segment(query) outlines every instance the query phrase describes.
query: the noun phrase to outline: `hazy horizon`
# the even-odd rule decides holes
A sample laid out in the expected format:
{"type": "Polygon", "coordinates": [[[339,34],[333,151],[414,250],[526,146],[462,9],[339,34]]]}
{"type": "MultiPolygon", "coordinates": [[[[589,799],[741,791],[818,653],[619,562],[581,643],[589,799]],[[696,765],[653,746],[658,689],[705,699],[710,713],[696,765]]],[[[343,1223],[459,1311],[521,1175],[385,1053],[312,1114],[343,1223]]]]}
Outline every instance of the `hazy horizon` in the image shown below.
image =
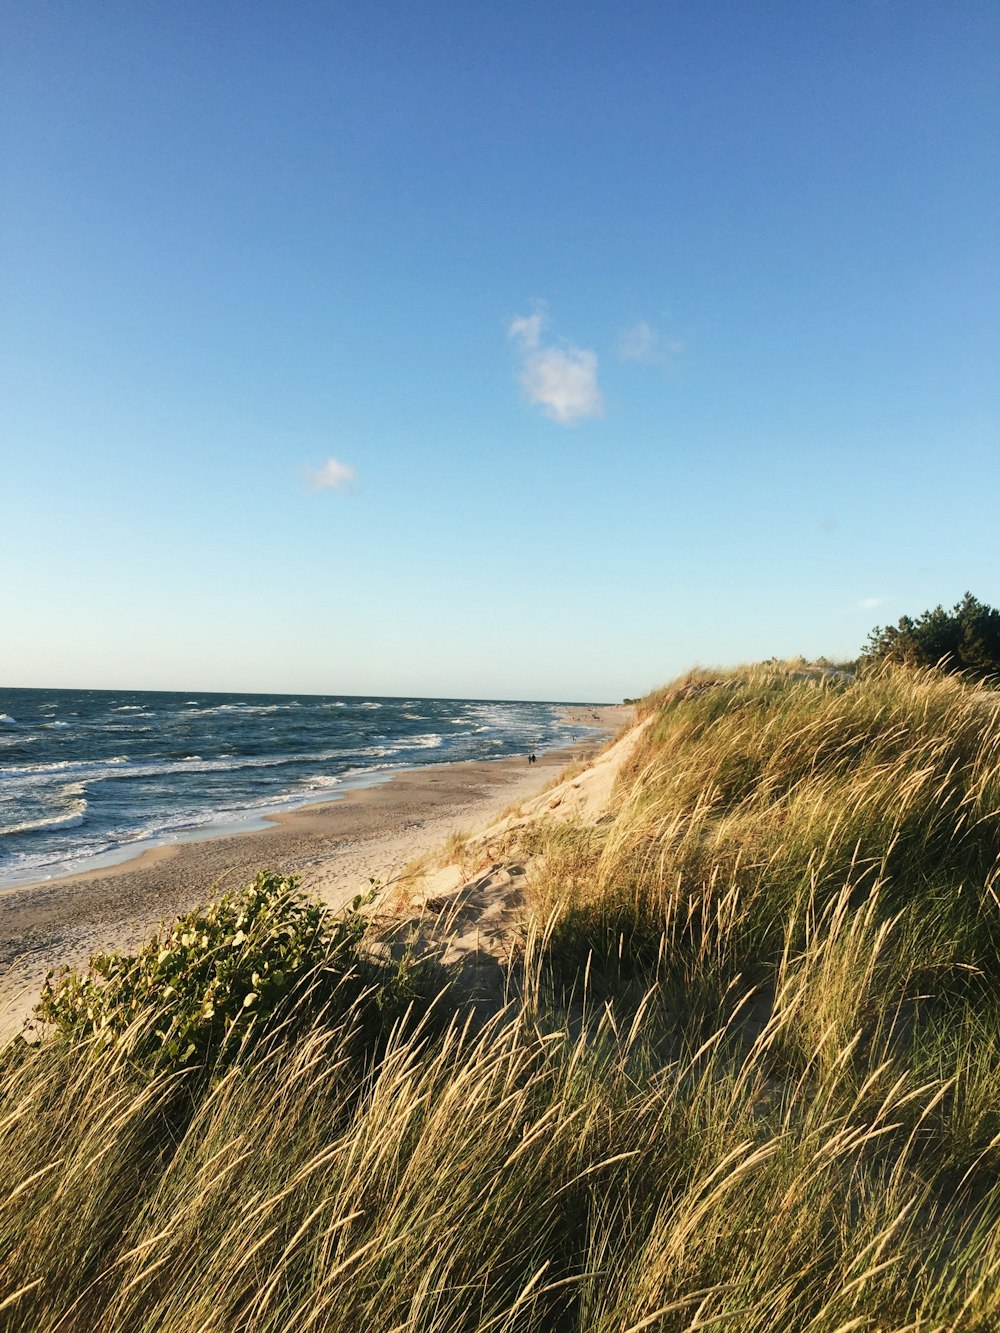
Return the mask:
{"type": "Polygon", "coordinates": [[[296,697],[393,700],[422,699],[428,701],[502,703],[544,703],[565,706],[613,706],[622,704],[624,700],[566,699],[500,699],[487,697],[447,695],[443,696],[423,695],[408,692],[392,695],[378,695],[368,692],[349,694],[341,692],[223,690],[219,689],[201,689],[189,686],[174,689],[140,688],[133,687],[16,685],[0,684],[0,694],[15,692],[49,692],[124,695],[158,694],[264,698],[292,698],[296,697]]]}

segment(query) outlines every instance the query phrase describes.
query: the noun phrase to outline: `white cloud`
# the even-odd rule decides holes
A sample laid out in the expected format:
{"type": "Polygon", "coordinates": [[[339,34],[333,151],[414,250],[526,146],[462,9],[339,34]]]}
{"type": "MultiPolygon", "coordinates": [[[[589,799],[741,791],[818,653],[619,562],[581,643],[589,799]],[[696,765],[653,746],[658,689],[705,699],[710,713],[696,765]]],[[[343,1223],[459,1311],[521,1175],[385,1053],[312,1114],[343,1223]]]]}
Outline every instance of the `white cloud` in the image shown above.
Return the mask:
{"type": "Polygon", "coordinates": [[[539,404],[546,416],[564,425],[572,425],[583,419],[603,416],[603,403],[597,383],[597,356],[592,351],[571,347],[565,350],[550,347],[541,349],[526,358],[522,367],[521,382],[529,401],[539,404]]]}
{"type": "Polygon", "coordinates": [[[319,468],[307,468],[307,474],[311,487],[315,490],[335,489],[342,490],[349,486],[356,478],[357,474],[355,469],[351,466],[331,457],[319,468]]]}
{"type": "Polygon", "coordinates": [[[529,402],[539,405],[546,416],[564,425],[573,425],[584,419],[603,416],[603,401],[597,382],[597,356],[593,351],[569,345],[563,347],[542,345],[543,313],[537,312],[530,316],[515,318],[508,327],[508,335],[520,345],[522,353],[520,380],[522,388],[529,402]]]}
{"type": "Polygon", "coordinates": [[[882,602],[884,598],[877,596],[867,596],[859,600],[857,604],[859,609],[866,610],[872,610],[878,607],[882,602]]]}
{"type": "Polygon", "coordinates": [[[642,320],[623,333],[619,341],[618,354],[620,359],[649,363],[657,359],[658,353],[659,336],[645,320],[642,320]]]}
{"type": "Polygon", "coordinates": [[[663,340],[655,329],[645,320],[640,320],[621,335],[618,344],[618,358],[623,361],[633,361],[647,365],[664,364],[681,355],[684,350],[683,341],[676,337],[663,340]]]}
{"type": "Polygon", "coordinates": [[[541,333],[544,317],[540,311],[530,316],[514,318],[511,322],[508,329],[508,335],[521,343],[524,348],[529,349],[537,348],[540,344],[541,333]]]}

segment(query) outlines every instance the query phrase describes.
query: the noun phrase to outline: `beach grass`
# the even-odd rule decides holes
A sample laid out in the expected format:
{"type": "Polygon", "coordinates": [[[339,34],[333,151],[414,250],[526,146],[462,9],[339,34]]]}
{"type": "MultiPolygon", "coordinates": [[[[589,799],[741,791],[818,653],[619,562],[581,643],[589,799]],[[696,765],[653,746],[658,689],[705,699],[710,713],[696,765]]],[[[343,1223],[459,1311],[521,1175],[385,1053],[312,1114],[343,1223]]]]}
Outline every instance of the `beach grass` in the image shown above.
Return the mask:
{"type": "Polygon", "coordinates": [[[932,671],[889,669],[860,676],[775,663],[724,673],[697,672],[641,702],[645,725],[602,819],[589,823],[538,817],[517,831],[530,905],[507,1003],[486,1019],[466,1006],[457,976],[434,1000],[372,1020],[372,973],[362,956],[330,985],[328,958],[297,982],[307,1021],[282,1011],[219,1066],[141,1063],[128,1027],[114,1040],[66,1034],[4,1052],[0,1128],[5,1193],[0,1204],[0,1327],[22,1330],[407,1331],[426,1333],[625,1333],[724,1330],[728,1333],[989,1330],[1000,1324],[1000,711],[979,687],[932,671]]]}

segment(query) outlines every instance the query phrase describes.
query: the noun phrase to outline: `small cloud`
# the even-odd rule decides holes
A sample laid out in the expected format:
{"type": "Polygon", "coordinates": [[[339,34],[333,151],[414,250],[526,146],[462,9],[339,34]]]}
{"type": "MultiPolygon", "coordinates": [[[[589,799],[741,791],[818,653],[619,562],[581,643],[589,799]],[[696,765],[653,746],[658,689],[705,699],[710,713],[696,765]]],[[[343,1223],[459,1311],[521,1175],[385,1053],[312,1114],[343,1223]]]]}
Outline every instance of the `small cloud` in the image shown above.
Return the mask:
{"type": "Polygon", "coordinates": [[[545,415],[564,425],[571,425],[583,419],[603,416],[603,403],[597,383],[597,358],[594,352],[573,347],[564,350],[550,347],[541,349],[526,359],[522,368],[521,383],[530,401],[540,405],[545,415]]]}
{"type": "Polygon", "coordinates": [[[514,318],[508,328],[508,336],[520,342],[525,349],[535,349],[540,345],[541,331],[544,320],[542,313],[538,312],[530,316],[514,318]]]}
{"type": "Polygon", "coordinates": [[[312,489],[317,490],[334,489],[341,490],[345,489],[356,479],[357,473],[353,467],[334,458],[330,458],[319,468],[307,468],[306,473],[312,489]]]}
{"type": "Polygon", "coordinates": [[[619,360],[636,362],[649,365],[665,364],[681,355],[684,350],[683,340],[675,337],[663,340],[654,328],[645,320],[640,320],[624,332],[619,339],[617,353],[619,360]]]}
{"type": "Polygon", "coordinates": [[[868,596],[859,600],[857,604],[859,609],[866,610],[872,610],[880,606],[884,598],[877,596],[868,596]]]}
{"type": "Polygon", "coordinates": [[[603,400],[597,383],[598,356],[593,351],[569,345],[563,347],[542,345],[543,313],[537,312],[530,316],[515,318],[508,327],[508,336],[520,345],[522,353],[520,380],[522,388],[529,402],[539,405],[546,416],[564,425],[575,425],[581,420],[604,416],[603,400]]]}
{"type": "Polygon", "coordinates": [[[647,364],[654,362],[658,357],[659,336],[647,321],[642,320],[623,333],[619,341],[618,350],[619,359],[625,361],[635,361],[647,364]]]}

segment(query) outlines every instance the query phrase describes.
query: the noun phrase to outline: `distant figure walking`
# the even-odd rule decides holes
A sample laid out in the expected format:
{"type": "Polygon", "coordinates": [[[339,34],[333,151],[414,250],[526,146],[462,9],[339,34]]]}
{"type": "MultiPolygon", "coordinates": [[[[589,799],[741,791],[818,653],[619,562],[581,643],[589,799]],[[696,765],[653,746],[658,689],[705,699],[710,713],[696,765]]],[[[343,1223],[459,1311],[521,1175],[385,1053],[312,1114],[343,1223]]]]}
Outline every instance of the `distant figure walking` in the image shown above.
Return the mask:
{"type": "Polygon", "coordinates": [[[537,762],[536,756],[533,752],[529,754],[528,759],[529,765],[533,764],[537,762]]]}

